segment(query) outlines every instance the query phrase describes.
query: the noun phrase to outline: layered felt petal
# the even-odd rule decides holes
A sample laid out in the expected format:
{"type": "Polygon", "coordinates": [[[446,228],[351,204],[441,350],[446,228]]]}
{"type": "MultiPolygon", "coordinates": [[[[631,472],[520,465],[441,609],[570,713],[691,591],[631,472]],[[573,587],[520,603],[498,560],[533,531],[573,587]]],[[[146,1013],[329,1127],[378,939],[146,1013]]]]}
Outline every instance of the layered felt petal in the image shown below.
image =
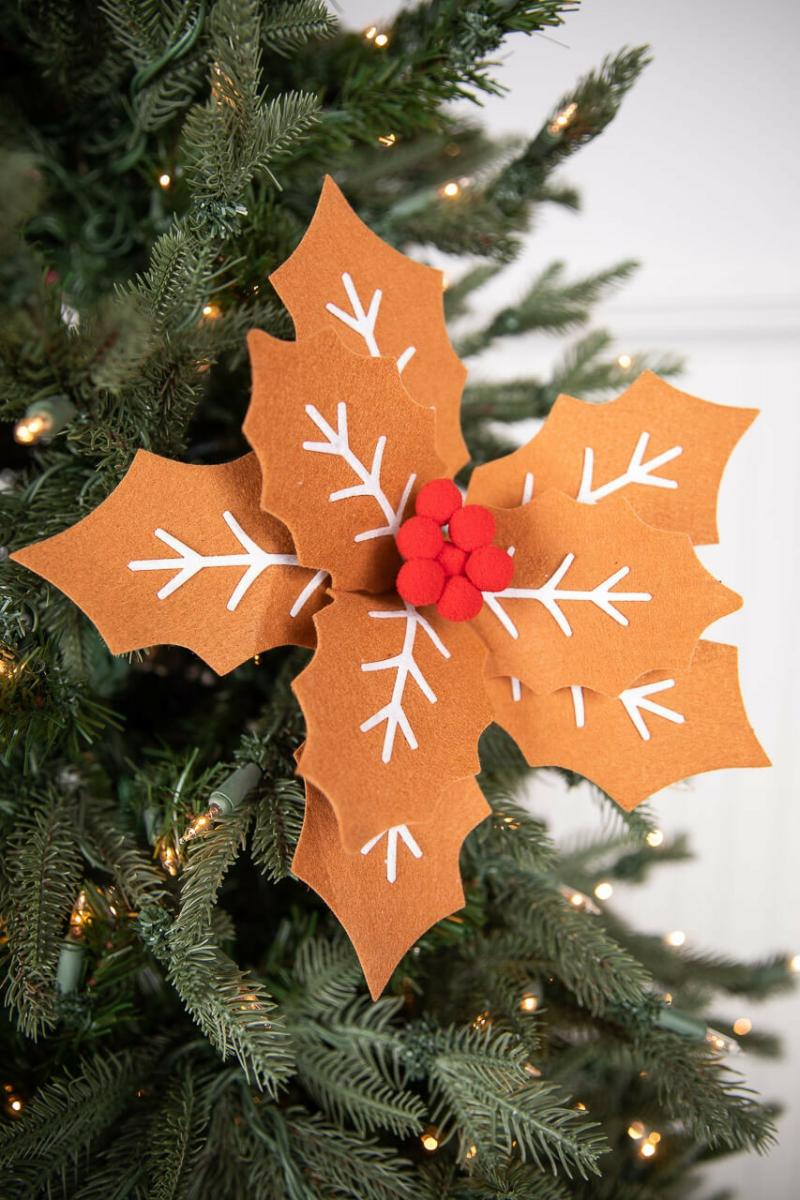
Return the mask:
{"type": "Polygon", "coordinates": [[[515,573],[511,585],[499,593],[484,593],[484,608],[473,623],[492,653],[490,673],[515,676],[537,693],[546,693],[575,683],[609,695],[617,695],[650,670],[679,670],[687,668],[701,632],[714,620],[740,607],[741,598],[714,579],[699,561],[687,536],[653,528],[639,519],[625,499],[613,496],[597,507],[578,503],[560,492],[552,491],[516,509],[494,510],[499,545],[514,549],[515,573]]]}
{"type": "Polygon", "coordinates": [[[740,693],[736,648],[718,643],[700,640],[689,668],[670,675],[660,672],[651,673],[613,699],[579,687],[566,688],[545,696],[538,696],[511,679],[496,678],[487,682],[497,721],[513,737],[532,766],[562,766],[587,777],[615,799],[624,809],[631,810],[657,790],[688,776],[726,767],[756,767],[770,764],[749,723],[740,693]]]}
{"type": "Polygon", "coordinates": [[[311,664],[296,678],[294,687],[306,720],[307,738],[299,773],[323,792],[336,812],[345,849],[354,852],[388,827],[430,821],[444,789],[456,780],[478,773],[477,739],[491,719],[491,710],[482,684],[487,651],[469,626],[449,623],[429,609],[423,614],[392,595],[380,598],[335,592],[333,604],[319,613],[317,650],[311,664]]]}
{"type": "Polygon", "coordinates": [[[464,895],[459,868],[459,853],[466,835],[491,812],[474,778],[453,781],[442,793],[438,818],[422,826],[396,825],[383,830],[350,854],[342,847],[335,812],[322,793],[306,780],[306,813],[293,864],[295,874],[314,889],[339,919],[356,949],[372,998],[377,999],[403,955],[426,930],[464,905],[464,895]]]}
{"type": "Polygon", "coordinates": [[[252,399],[243,427],[262,467],[261,503],[264,509],[276,515],[290,530],[302,564],[330,571],[335,588],[384,592],[391,587],[401,563],[393,540],[407,512],[413,512],[413,498],[423,483],[442,474],[443,466],[434,449],[435,420],[433,411],[412,401],[390,359],[371,359],[350,351],[332,330],[298,342],[282,342],[258,330],[248,335],[253,377],[252,399]]]}
{"type": "Polygon", "coordinates": [[[220,674],[228,671],[258,652],[283,643],[314,645],[312,614],[324,601],[324,577],[299,566],[287,528],[259,508],[260,472],[254,453],[217,467],[183,464],[140,450],[122,481],[103,503],[76,525],[55,536],[17,551],[12,557],[62,590],[92,619],[113,653],[121,653],[155,644],[170,643],[192,649],[220,674]]]}
{"type": "Polygon", "coordinates": [[[477,469],[471,478],[469,501],[511,507],[554,488],[586,504],[598,504],[610,496],[624,496],[644,521],[663,529],[686,532],[697,545],[718,541],[716,518],[717,494],[723,470],[736,443],[757,415],[757,410],[713,404],[678,390],[648,370],[614,401],[595,405],[566,395],[559,396],[540,431],[516,452],[477,469]]]}
{"type": "Polygon", "coordinates": [[[315,215],[296,251],[270,278],[293,317],[298,340],[324,329],[334,329],[353,351],[373,357],[381,355],[395,359],[405,385],[414,399],[436,411],[435,447],[449,474],[455,474],[469,457],[460,429],[460,398],[467,372],[450,344],[443,313],[443,273],[408,258],[385,243],[360,220],[330,177],[326,177],[315,215]]]}

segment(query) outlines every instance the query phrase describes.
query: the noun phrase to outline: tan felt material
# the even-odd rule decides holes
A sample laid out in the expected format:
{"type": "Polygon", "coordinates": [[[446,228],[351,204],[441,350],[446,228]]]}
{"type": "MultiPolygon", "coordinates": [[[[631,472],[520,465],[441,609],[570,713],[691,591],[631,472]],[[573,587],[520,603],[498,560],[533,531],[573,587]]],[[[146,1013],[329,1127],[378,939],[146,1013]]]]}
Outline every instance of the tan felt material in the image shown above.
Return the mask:
{"type": "Polygon", "coordinates": [[[733,448],[755,418],[758,410],[713,404],[676,389],[649,370],[644,372],[614,401],[594,405],[566,395],[559,396],[541,429],[520,450],[478,468],[471,477],[469,502],[511,507],[520,503],[529,476],[537,496],[554,487],[572,497],[600,504],[609,496],[623,496],[645,522],[660,528],[687,533],[696,545],[717,542],[716,505],[721,476],[733,448]]]}
{"type": "Polygon", "coordinates": [[[60,588],[90,617],[114,654],[168,642],[193,650],[221,675],[260,651],[285,643],[314,646],[313,612],[325,601],[325,586],[316,587],[295,617],[290,612],[314,576],[301,566],[269,563],[260,553],[292,556],[292,539],[285,525],[259,508],[260,472],[254,453],[218,467],[183,464],[140,450],[119,486],[94,511],[66,531],[16,552],[12,557],[60,588]],[[227,607],[249,569],[254,575],[233,611],[227,607]],[[244,545],[224,516],[225,512],[255,548],[244,545]],[[181,570],[186,574],[174,591],[160,599],[157,592],[180,581],[181,570]],[[130,569],[133,562],[163,564],[156,568],[130,569]],[[212,556],[234,561],[220,563],[202,562],[212,556]],[[157,529],[173,542],[157,536],[157,529]]]}
{"type": "Polygon", "coordinates": [[[379,997],[404,953],[433,925],[464,906],[464,897],[459,868],[459,854],[465,837],[491,812],[474,778],[451,782],[441,797],[441,820],[401,831],[385,831],[366,853],[347,853],[339,840],[336,817],[330,804],[319,790],[306,780],[306,814],[292,867],[296,875],[314,889],[339,919],[355,947],[373,1000],[379,997]],[[396,858],[394,882],[388,880],[391,853],[396,858]]]}
{"type": "Polygon", "coordinates": [[[330,571],[335,588],[384,592],[393,586],[400,563],[393,536],[405,516],[413,513],[413,497],[427,481],[442,475],[444,467],[434,451],[434,413],[411,399],[390,359],[371,359],[352,352],[332,330],[298,342],[282,342],[261,331],[252,331],[248,338],[253,374],[252,398],[243,428],[258,456],[263,474],[261,505],[285,523],[291,531],[302,564],[330,571]],[[379,536],[365,536],[376,530],[389,531],[379,536]]]}
{"type": "Polygon", "coordinates": [[[487,682],[497,722],[514,738],[532,766],[559,766],[586,776],[629,811],[663,787],[693,775],[722,768],[769,766],[769,761],[749,724],[740,692],[736,648],[718,643],[700,640],[690,667],[674,674],[650,672],[619,699],[584,690],[577,697],[569,687],[541,697],[524,688],[516,689],[509,678],[496,678],[487,682]]]}
{"type": "Polygon", "coordinates": [[[296,251],[269,277],[292,315],[298,341],[324,329],[332,329],[358,354],[380,354],[398,360],[404,385],[415,400],[436,410],[435,450],[452,476],[469,460],[460,425],[460,402],[467,371],[451,346],[444,319],[442,272],[407,258],[384,242],[359,219],[333,180],[327,175],[314,217],[296,251]],[[353,327],[359,304],[366,319],[379,291],[371,342],[353,327]],[[349,317],[350,324],[332,312],[328,305],[349,317]]]}
{"type": "Polygon", "coordinates": [[[701,564],[687,535],[656,529],[644,523],[622,497],[611,497],[598,506],[580,504],[560,492],[552,491],[516,509],[493,509],[497,522],[497,543],[514,549],[515,573],[509,590],[486,600],[474,624],[491,651],[490,673],[515,676],[540,695],[575,683],[614,696],[652,669],[679,670],[688,667],[701,633],[712,621],[740,607],[741,598],[714,579],[701,564]],[[492,609],[495,605],[518,634],[515,639],[492,609]],[[536,591],[537,597],[514,593],[536,591]]]}
{"type": "Polygon", "coordinates": [[[427,608],[421,615],[394,596],[380,597],[334,593],[334,603],[320,613],[317,651],[310,665],[295,679],[294,688],[306,718],[307,740],[299,773],[322,790],[335,810],[345,850],[354,851],[389,826],[431,821],[444,788],[479,770],[477,739],[492,717],[483,682],[486,650],[469,625],[449,623],[427,608]]]}

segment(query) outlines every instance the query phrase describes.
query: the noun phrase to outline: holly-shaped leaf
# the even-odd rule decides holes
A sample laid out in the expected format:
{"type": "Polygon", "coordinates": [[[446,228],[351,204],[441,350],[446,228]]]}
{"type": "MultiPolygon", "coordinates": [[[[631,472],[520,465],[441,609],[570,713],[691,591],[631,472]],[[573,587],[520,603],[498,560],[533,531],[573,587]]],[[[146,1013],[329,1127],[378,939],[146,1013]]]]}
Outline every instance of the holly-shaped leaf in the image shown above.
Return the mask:
{"type": "Polygon", "coordinates": [[[166,642],[193,650],[221,675],[260,651],[285,643],[314,645],[312,614],[324,600],[324,576],[300,567],[287,528],[259,508],[260,472],[254,453],[226,464],[213,466],[183,464],[140,450],[120,484],[92,513],[62,533],[19,550],[11,557],[59,587],[92,619],[112,652],[117,654],[166,642]]]}
{"type": "Polygon", "coordinates": [[[740,692],[736,648],[719,643],[700,641],[689,669],[671,674],[652,672],[614,698],[574,686],[543,696],[537,696],[515,680],[497,677],[487,682],[497,722],[513,737],[532,766],[561,766],[585,776],[609,794],[628,811],[660,789],[689,776],[721,768],[769,766],[769,761],[748,722],[740,692]]]}
{"type": "Polygon", "coordinates": [[[490,673],[516,677],[540,695],[575,683],[609,695],[617,695],[651,669],[682,670],[688,666],[701,633],[712,621],[740,607],[741,598],[715,580],[700,563],[687,536],[653,528],[639,519],[625,499],[611,498],[598,507],[578,503],[560,492],[552,491],[516,509],[494,509],[499,544],[514,552],[515,571],[511,585],[500,592],[484,594],[484,607],[474,623],[492,653],[490,673]]]}
{"type": "Polygon", "coordinates": [[[541,429],[519,450],[475,470],[468,493],[471,502],[511,507],[554,488],[586,504],[599,504],[611,496],[623,496],[643,520],[659,528],[687,533],[697,545],[717,542],[716,499],[722,474],[734,446],[756,417],[758,410],[717,405],[680,391],[647,370],[613,402],[593,404],[565,395],[559,396],[541,429]]]}
{"type": "Polygon", "coordinates": [[[353,852],[391,826],[430,822],[443,790],[452,782],[477,773],[480,767],[477,751],[478,738],[491,719],[491,709],[483,687],[486,650],[469,626],[445,621],[432,610],[423,614],[393,595],[381,598],[334,592],[334,603],[319,614],[317,652],[293,685],[306,718],[307,738],[299,773],[323,792],[336,812],[345,849],[353,852]]]}
{"type": "Polygon", "coordinates": [[[385,591],[392,587],[400,562],[393,539],[422,484],[441,475],[443,467],[434,450],[434,413],[409,398],[391,361],[354,355],[331,330],[301,342],[282,342],[258,330],[248,336],[253,375],[252,398],[243,429],[258,456],[263,476],[261,506],[281,519],[292,532],[299,559],[305,566],[329,570],[335,587],[347,590],[385,591]]]}
{"type": "Polygon", "coordinates": [[[316,891],[341,922],[357,951],[373,1000],[378,998],[403,954],[433,925],[464,906],[464,895],[459,868],[460,849],[467,834],[491,812],[474,778],[453,781],[442,793],[439,806],[443,819],[420,825],[394,825],[373,836],[354,853],[348,853],[341,844],[335,812],[322,793],[306,780],[306,809],[303,827],[293,862],[294,873],[316,891]]]}
{"type": "Polygon", "coordinates": [[[292,315],[298,341],[331,327],[357,354],[392,357],[412,398],[436,411],[435,447],[449,474],[454,475],[469,458],[460,427],[460,400],[467,372],[450,344],[443,312],[443,273],[408,258],[385,243],[358,218],[331,177],[326,177],[315,214],[297,250],[269,278],[292,315]]]}

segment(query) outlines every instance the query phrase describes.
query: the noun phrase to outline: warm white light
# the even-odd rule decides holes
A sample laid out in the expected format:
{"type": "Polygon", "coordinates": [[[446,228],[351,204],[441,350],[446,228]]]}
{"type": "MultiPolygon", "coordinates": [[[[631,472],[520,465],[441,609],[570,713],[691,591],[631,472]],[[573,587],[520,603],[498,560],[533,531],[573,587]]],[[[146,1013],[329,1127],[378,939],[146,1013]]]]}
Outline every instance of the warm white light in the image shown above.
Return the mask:
{"type": "Polygon", "coordinates": [[[739,1017],[734,1023],[732,1027],[735,1034],[741,1037],[745,1036],[751,1032],[752,1028],[752,1021],[746,1017],[739,1017]]]}
{"type": "Polygon", "coordinates": [[[535,993],[527,992],[521,998],[519,1007],[521,1011],[529,1013],[535,1012],[539,1004],[539,998],[535,993]]]}
{"type": "Polygon", "coordinates": [[[457,198],[461,192],[461,186],[457,181],[451,180],[442,186],[439,190],[440,196],[449,199],[457,198]]]}
{"type": "Polygon", "coordinates": [[[164,190],[170,187],[172,181],[169,173],[163,172],[159,177],[158,181],[160,185],[164,190]]]}
{"type": "Polygon", "coordinates": [[[646,836],[646,841],[651,847],[655,848],[660,846],[663,844],[665,835],[661,829],[652,829],[646,836]]]}
{"type": "Polygon", "coordinates": [[[651,1141],[646,1141],[641,1145],[639,1152],[643,1158],[652,1158],[656,1153],[656,1147],[651,1141]]]}
{"type": "Polygon", "coordinates": [[[800,974],[800,954],[795,954],[788,960],[788,968],[791,973],[800,974]]]}
{"type": "Polygon", "coordinates": [[[613,885],[608,881],[601,881],[595,886],[594,891],[595,896],[601,900],[607,900],[612,897],[614,890],[613,885]]]}
{"type": "Polygon", "coordinates": [[[556,136],[564,131],[572,121],[577,111],[577,104],[573,102],[560,111],[552,121],[548,124],[548,131],[552,136],[556,136]]]}
{"type": "Polygon", "coordinates": [[[388,44],[389,40],[388,36],[384,33],[378,33],[374,38],[374,44],[379,47],[384,48],[388,44]]]}
{"type": "Polygon", "coordinates": [[[14,438],[18,443],[26,445],[35,443],[52,428],[52,418],[46,413],[38,413],[32,416],[24,418],[17,423],[14,430],[14,438]]]}
{"type": "Polygon", "coordinates": [[[386,147],[391,147],[397,142],[397,135],[393,133],[389,133],[384,135],[379,136],[377,140],[382,145],[386,147]]]}
{"type": "Polygon", "coordinates": [[[217,304],[209,303],[204,305],[202,311],[203,318],[209,320],[216,320],[221,314],[221,309],[217,304]]]}
{"type": "Polygon", "coordinates": [[[618,356],[617,362],[620,368],[627,371],[632,365],[633,361],[632,356],[626,353],[623,353],[618,356]]]}
{"type": "Polygon", "coordinates": [[[432,1127],[427,1129],[421,1134],[420,1139],[422,1145],[425,1150],[429,1152],[433,1152],[439,1148],[439,1141],[438,1130],[432,1127]]]}
{"type": "Polygon", "coordinates": [[[629,1137],[634,1140],[640,1140],[645,1136],[646,1128],[643,1122],[639,1120],[635,1120],[629,1125],[627,1132],[629,1137]]]}
{"type": "Polygon", "coordinates": [[[684,931],[680,930],[675,930],[665,935],[664,940],[665,944],[676,948],[684,945],[686,941],[686,935],[684,931]]]}

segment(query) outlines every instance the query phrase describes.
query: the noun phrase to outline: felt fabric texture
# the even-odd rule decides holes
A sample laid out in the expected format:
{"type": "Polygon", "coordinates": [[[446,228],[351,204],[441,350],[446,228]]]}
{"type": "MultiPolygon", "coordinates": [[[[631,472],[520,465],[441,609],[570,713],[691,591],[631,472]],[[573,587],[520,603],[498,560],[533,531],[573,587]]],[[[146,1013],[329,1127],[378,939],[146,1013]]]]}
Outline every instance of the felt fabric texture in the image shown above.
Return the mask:
{"type": "Polygon", "coordinates": [[[421,489],[416,498],[416,515],[431,517],[440,526],[445,525],[456,510],[462,506],[462,495],[456,484],[451,479],[437,479],[429,482],[421,489]]]}
{"type": "Polygon", "coordinates": [[[420,558],[405,562],[400,569],[396,581],[396,588],[399,595],[414,606],[424,606],[437,603],[445,586],[446,576],[444,569],[437,560],[420,558]]]}
{"type": "Polygon", "coordinates": [[[657,529],[644,523],[623,498],[611,497],[598,506],[580,504],[559,492],[551,491],[522,507],[495,510],[499,544],[514,548],[515,573],[508,598],[500,592],[494,597],[519,635],[515,639],[493,610],[490,593],[473,625],[491,651],[490,674],[515,676],[540,695],[575,683],[614,697],[651,669],[684,670],[688,666],[701,632],[714,620],[740,607],[742,598],[716,581],[701,564],[687,535],[657,529]],[[540,600],[513,595],[518,591],[544,589],[540,600]],[[647,597],[640,600],[614,599],[625,595],[647,597]]]}
{"type": "Polygon", "coordinates": [[[303,238],[289,259],[269,277],[293,318],[297,339],[301,341],[321,330],[332,328],[350,349],[360,354],[382,354],[403,363],[402,380],[410,395],[423,406],[434,409],[436,416],[435,449],[445,468],[439,475],[455,475],[470,457],[460,428],[460,403],[467,372],[450,343],[443,311],[444,278],[441,271],[411,260],[384,242],[359,219],[331,177],[326,175],[317,209],[303,238]],[[353,305],[344,277],[366,316],[379,295],[372,345],[327,307],[331,306],[353,317],[353,305]]]}
{"type": "Polygon", "coordinates": [[[576,698],[569,687],[541,697],[524,688],[516,689],[508,678],[496,678],[487,682],[497,722],[513,737],[532,766],[559,766],[586,776],[629,811],[659,789],[695,774],[726,767],[759,767],[771,765],[747,719],[739,687],[737,650],[732,646],[700,640],[689,668],[670,676],[655,671],[638,680],[624,701],[585,690],[576,698]]]}
{"type": "Polygon", "coordinates": [[[302,565],[328,570],[335,588],[384,592],[393,586],[400,563],[389,514],[397,514],[397,527],[413,507],[414,494],[428,479],[440,476],[444,467],[434,450],[435,414],[410,398],[391,359],[366,358],[349,350],[332,329],[298,342],[282,342],[261,331],[250,331],[248,342],[252,366],[252,399],[243,425],[246,436],[256,452],[262,471],[261,505],[289,527],[302,565]],[[383,536],[362,537],[376,530],[388,530],[383,536]],[[336,439],[346,458],[329,444],[336,439]]]}
{"type": "Polygon", "coordinates": [[[491,719],[491,708],[482,684],[487,652],[470,625],[444,622],[433,609],[409,610],[396,595],[377,597],[333,592],[333,603],[319,615],[316,654],[292,685],[306,720],[307,738],[299,773],[323,792],[335,810],[345,850],[352,851],[391,826],[432,821],[445,786],[479,772],[478,738],[491,719]]]}
{"type": "Polygon", "coordinates": [[[262,650],[284,644],[314,646],[313,612],[325,602],[325,587],[316,587],[295,617],[290,612],[314,573],[298,566],[273,565],[260,572],[232,612],[226,605],[248,569],[247,562],[201,566],[170,594],[160,600],[157,593],[179,575],[183,553],[155,535],[159,529],[201,556],[246,557],[246,551],[223,516],[227,511],[260,549],[279,554],[293,554],[292,536],[281,522],[259,508],[260,470],[254,453],[217,467],[183,464],[140,450],[120,484],[92,513],[58,535],[23,548],[10,556],[64,591],[95,624],[112,652],[118,654],[159,644],[181,645],[195,652],[222,675],[262,650]],[[131,561],[164,561],[160,569],[131,570],[131,561]]]}
{"type": "Polygon", "coordinates": [[[377,1000],[404,954],[428,928],[464,906],[464,895],[459,868],[459,853],[465,837],[491,812],[474,778],[453,781],[442,794],[436,821],[407,827],[419,857],[410,850],[403,839],[395,833],[396,877],[393,883],[388,881],[388,832],[366,853],[347,853],[339,840],[335,813],[324,795],[306,780],[306,812],[292,867],[295,874],[317,892],[344,927],[358,955],[372,998],[377,1000]]]}
{"type": "Polygon", "coordinates": [[[593,466],[583,491],[589,503],[605,503],[604,495],[623,495],[643,520],[659,528],[687,533],[695,544],[717,543],[716,504],[721,476],[733,448],[755,418],[758,410],[714,404],[681,391],[649,371],[644,371],[617,399],[596,405],[565,395],[559,396],[540,430],[516,452],[479,467],[473,473],[468,492],[468,501],[510,507],[520,504],[528,476],[538,496],[553,488],[579,499],[588,448],[593,466]],[[671,454],[668,460],[647,470],[652,459],[671,454]],[[630,472],[638,448],[641,467],[630,472]],[[676,486],[654,484],[655,478],[670,482],[676,486]],[[643,483],[642,473],[652,481],[643,483]]]}

